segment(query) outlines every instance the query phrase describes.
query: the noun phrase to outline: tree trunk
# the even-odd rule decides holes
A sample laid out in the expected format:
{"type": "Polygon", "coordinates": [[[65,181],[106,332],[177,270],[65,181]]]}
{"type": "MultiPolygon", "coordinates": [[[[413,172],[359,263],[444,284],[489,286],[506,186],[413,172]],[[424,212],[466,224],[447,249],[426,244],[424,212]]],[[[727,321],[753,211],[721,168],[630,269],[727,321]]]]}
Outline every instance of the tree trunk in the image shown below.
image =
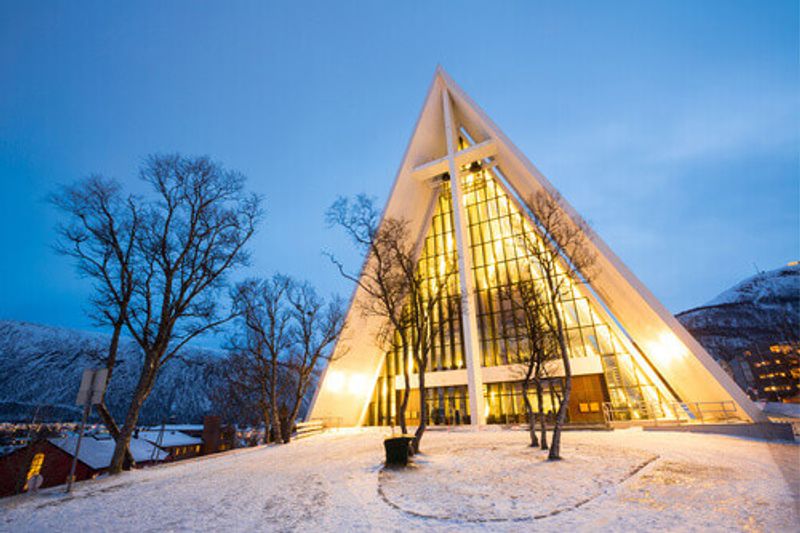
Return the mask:
{"type": "Polygon", "coordinates": [[[277,404],[273,399],[271,407],[271,431],[274,442],[281,443],[283,440],[281,429],[280,416],[279,410],[277,404]]]}
{"type": "MultiPolygon", "coordinates": [[[[571,378],[571,368],[563,333],[559,333],[559,343],[561,346],[565,377],[563,391],[556,417],[548,460],[555,460],[561,459],[560,455],[561,435],[563,426],[566,420],[568,409],[568,404],[570,396],[572,383],[571,378]]],[[[559,322],[559,328],[561,327],[559,322]]]]}
{"type": "Polygon", "coordinates": [[[298,386],[295,392],[294,404],[290,412],[287,423],[289,430],[287,435],[284,435],[284,443],[289,443],[291,439],[291,433],[298,415],[304,393],[308,386],[309,379],[299,376],[298,379],[298,386]]]}
{"type": "Polygon", "coordinates": [[[406,411],[408,404],[410,393],[410,379],[408,369],[408,361],[404,359],[403,364],[403,373],[405,386],[402,395],[401,404],[398,408],[398,422],[401,428],[401,432],[404,434],[408,433],[406,418],[406,411]]]}
{"type": "MultiPolygon", "coordinates": [[[[103,403],[98,404],[95,406],[97,412],[115,443],[120,439],[120,430],[109,411],[103,400],[103,403]]],[[[132,466],[135,466],[135,461],[130,451],[129,447],[126,447],[125,452],[125,464],[132,466]]]]}
{"type": "Polygon", "coordinates": [[[117,440],[109,469],[109,474],[114,475],[119,474],[123,469],[126,452],[129,448],[132,435],[136,427],[138,421],[138,417],[143,404],[149,393],[155,378],[157,371],[156,363],[146,355],[146,360],[138,383],[129,407],[123,427],[120,430],[119,440],[117,440]]]}
{"type": "Polygon", "coordinates": [[[266,384],[263,378],[263,374],[259,375],[260,395],[260,407],[264,424],[265,431],[263,440],[264,444],[269,444],[271,440],[270,438],[271,426],[271,407],[269,403],[269,397],[266,384]]]}
{"type": "Polygon", "coordinates": [[[294,419],[287,415],[286,424],[286,431],[283,432],[283,443],[288,445],[291,441],[292,430],[294,427],[294,419]]]}
{"type": "Polygon", "coordinates": [[[568,375],[565,380],[563,396],[557,412],[553,433],[549,456],[548,457],[549,460],[556,460],[561,459],[560,454],[561,437],[563,425],[565,424],[568,410],[568,401],[571,390],[571,376],[568,375]]]}
{"type": "Polygon", "coordinates": [[[106,363],[108,371],[106,385],[107,386],[111,379],[116,360],[121,332],[124,322],[121,320],[114,324],[110,343],[108,357],[106,363]]]}
{"type": "Polygon", "coordinates": [[[281,431],[282,440],[280,442],[286,444],[290,442],[290,438],[291,428],[289,424],[289,412],[285,405],[282,405],[279,411],[279,424],[281,431]]]}
{"type": "Polygon", "coordinates": [[[529,425],[529,431],[531,443],[530,447],[538,447],[539,444],[536,433],[536,422],[533,409],[528,395],[529,387],[529,383],[527,380],[522,382],[522,393],[526,408],[526,412],[529,425]]]}
{"type": "Polygon", "coordinates": [[[262,408],[262,416],[264,424],[265,430],[263,441],[264,444],[269,444],[270,440],[270,410],[265,404],[262,408]]]}
{"type": "Polygon", "coordinates": [[[397,417],[400,428],[402,434],[408,434],[408,430],[406,416],[406,412],[408,405],[409,397],[409,393],[408,389],[404,389],[401,396],[401,401],[398,407],[398,413],[397,417]]]}
{"type": "Polygon", "coordinates": [[[420,451],[421,440],[426,429],[427,428],[428,418],[425,383],[425,373],[421,365],[419,365],[419,387],[420,409],[420,422],[415,433],[415,436],[413,444],[415,453],[420,451]]]}
{"type": "Polygon", "coordinates": [[[283,439],[281,429],[280,416],[277,398],[277,361],[273,360],[271,364],[270,402],[271,406],[271,429],[274,442],[282,443],[283,439]]]}
{"type": "MultiPolygon", "coordinates": [[[[106,362],[107,373],[105,387],[101,403],[96,405],[96,410],[107,430],[116,443],[119,439],[120,433],[119,427],[113,418],[105,403],[105,395],[108,387],[111,381],[117,358],[120,335],[125,321],[119,320],[113,324],[112,334],[109,346],[108,356],[106,362]]],[[[126,465],[135,466],[135,461],[130,451],[130,449],[126,447],[124,460],[126,465]]],[[[124,313],[125,309],[121,311],[124,313]]]]}
{"type": "Polygon", "coordinates": [[[270,441],[279,443],[283,442],[283,435],[281,432],[281,420],[280,413],[278,413],[278,407],[273,400],[273,402],[270,406],[270,425],[269,429],[270,441]]]}
{"type": "Polygon", "coordinates": [[[113,475],[120,473],[125,465],[125,458],[127,450],[129,450],[130,442],[137,423],[140,410],[146,396],[142,391],[137,388],[128,411],[125,422],[117,439],[108,474],[113,475]]]}
{"type": "Polygon", "coordinates": [[[548,448],[546,429],[546,419],[543,404],[543,395],[541,379],[537,377],[535,382],[538,406],[538,413],[540,424],[541,438],[540,438],[542,450],[547,450],[548,448]]]}
{"type": "Polygon", "coordinates": [[[556,417],[548,460],[556,460],[560,459],[561,432],[566,419],[572,383],[571,378],[571,368],[563,322],[560,310],[557,305],[559,288],[553,282],[552,275],[546,276],[550,294],[550,302],[553,307],[553,315],[556,326],[556,331],[560,353],[563,362],[565,379],[563,393],[556,417]]]}

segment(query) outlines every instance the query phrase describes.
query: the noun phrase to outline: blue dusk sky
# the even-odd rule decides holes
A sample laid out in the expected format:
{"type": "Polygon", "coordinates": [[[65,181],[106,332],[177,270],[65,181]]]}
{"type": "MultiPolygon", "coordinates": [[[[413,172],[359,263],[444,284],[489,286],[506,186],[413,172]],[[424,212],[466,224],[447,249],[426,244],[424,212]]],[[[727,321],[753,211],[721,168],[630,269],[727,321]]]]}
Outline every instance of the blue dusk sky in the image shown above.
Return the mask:
{"type": "Polygon", "coordinates": [[[240,275],[268,275],[278,270],[313,282],[323,293],[338,292],[348,298],[352,289],[320,254],[326,248],[357,269],[360,260],[337,231],[326,227],[322,214],[337,196],[364,192],[385,201],[437,63],[442,65],[594,227],[616,253],[673,313],[701,304],[758,269],[773,269],[800,257],[800,220],[798,3],[794,1],[429,2],[51,2],[1,0],[0,15],[0,317],[91,330],[85,313],[90,284],[77,276],[69,260],[52,252],[57,214],[44,197],[57,186],[97,171],[137,189],[137,168],[146,155],[158,151],[209,156],[249,176],[249,187],[266,197],[267,219],[252,244],[254,264],[240,275]]]}

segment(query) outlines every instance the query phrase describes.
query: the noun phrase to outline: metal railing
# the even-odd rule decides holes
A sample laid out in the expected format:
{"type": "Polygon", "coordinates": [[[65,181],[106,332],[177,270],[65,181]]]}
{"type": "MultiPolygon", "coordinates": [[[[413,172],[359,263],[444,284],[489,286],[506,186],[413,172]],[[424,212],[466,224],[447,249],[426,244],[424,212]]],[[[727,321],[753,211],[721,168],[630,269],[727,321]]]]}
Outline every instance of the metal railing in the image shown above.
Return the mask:
{"type": "Polygon", "coordinates": [[[297,422],[295,425],[295,438],[301,438],[320,433],[328,429],[334,428],[338,428],[342,426],[342,417],[323,417],[301,422],[297,422]]]}
{"type": "Polygon", "coordinates": [[[342,427],[343,417],[322,417],[315,419],[311,420],[308,422],[318,421],[322,423],[325,429],[334,428],[338,428],[342,427]]]}
{"type": "Polygon", "coordinates": [[[323,432],[325,428],[324,420],[309,420],[311,421],[301,422],[295,424],[295,439],[299,439],[323,432]]]}
{"type": "Polygon", "coordinates": [[[714,401],[710,402],[683,402],[661,403],[652,404],[648,402],[630,405],[614,405],[610,402],[604,402],[603,411],[606,423],[623,422],[634,422],[651,423],[655,425],[696,424],[739,422],[744,420],[733,401],[714,401]]]}

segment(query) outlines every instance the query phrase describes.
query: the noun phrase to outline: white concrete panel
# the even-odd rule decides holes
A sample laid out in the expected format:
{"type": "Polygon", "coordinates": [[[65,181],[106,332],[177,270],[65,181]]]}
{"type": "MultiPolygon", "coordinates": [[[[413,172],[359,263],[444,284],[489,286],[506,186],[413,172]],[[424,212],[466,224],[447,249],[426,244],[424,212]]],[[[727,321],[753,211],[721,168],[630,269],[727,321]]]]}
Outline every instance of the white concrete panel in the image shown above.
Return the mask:
{"type": "MultiPolygon", "coordinates": [[[[526,367],[522,364],[481,367],[482,383],[495,383],[521,381],[525,377],[526,367]]],[[[434,387],[463,386],[468,384],[468,377],[466,369],[459,369],[433,372],[426,374],[426,387],[434,387]]],[[[599,357],[582,357],[570,359],[573,376],[603,374],[602,362],[599,357]]],[[[550,360],[547,365],[547,377],[564,377],[562,360],[550,360]]],[[[412,388],[418,388],[419,384],[418,374],[410,374],[410,383],[412,388]]],[[[395,388],[400,389],[405,387],[403,376],[395,376],[395,388]]]]}

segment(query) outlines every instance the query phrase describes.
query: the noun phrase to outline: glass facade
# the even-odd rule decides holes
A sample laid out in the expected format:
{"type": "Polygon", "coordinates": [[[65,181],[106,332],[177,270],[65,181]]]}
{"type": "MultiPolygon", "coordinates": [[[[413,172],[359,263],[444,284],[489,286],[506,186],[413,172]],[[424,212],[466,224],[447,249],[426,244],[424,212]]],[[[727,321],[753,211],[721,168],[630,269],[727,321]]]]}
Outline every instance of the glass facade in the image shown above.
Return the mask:
{"type": "MultiPolygon", "coordinates": [[[[466,365],[463,353],[463,333],[461,322],[460,282],[457,274],[450,278],[445,297],[433,313],[437,325],[431,345],[428,372],[464,369],[466,365]]],[[[422,247],[418,268],[424,273],[431,284],[440,278],[448,263],[457,261],[452,203],[449,183],[444,182],[441,186],[428,232],[422,247]]],[[[398,347],[387,353],[369,408],[368,418],[370,425],[391,425],[396,419],[396,411],[402,387],[398,386],[395,393],[396,376],[403,376],[403,358],[398,347]]],[[[432,420],[435,413],[450,413],[436,418],[461,423],[469,423],[468,407],[463,404],[467,397],[465,384],[458,393],[449,390],[428,389],[426,401],[429,405],[432,420]]],[[[418,418],[418,397],[408,404],[407,418],[411,420],[418,418]]]]}
{"type": "MultiPolygon", "coordinates": [[[[524,333],[516,330],[519,321],[514,319],[512,300],[507,293],[521,280],[542,280],[535,258],[521,242],[521,235],[535,236],[534,228],[513,197],[509,196],[496,172],[474,165],[462,177],[463,197],[472,263],[480,354],[483,367],[512,365],[524,360],[527,348],[524,333]]],[[[568,347],[571,359],[592,358],[600,362],[606,395],[596,401],[606,402],[615,413],[615,418],[654,418],[666,416],[666,404],[676,401],[651,368],[645,373],[646,360],[621,340],[619,331],[614,324],[607,322],[584,291],[586,287],[569,279],[563,279],[559,307],[568,338],[568,347]]],[[[457,277],[449,288],[447,300],[435,312],[438,328],[430,359],[429,372],[464,369],[460,286],[457,277]]],[[[456,251],[452,204],[449,182],[445,181],[440,186],[438,201],[423,247],[419,266],[433,280],[448,258],[454,260],[456,251]]],[[[523,422],[525,412],[519,379],[506,382],[485,384],[483,393],[487,423],[523,422]]],[[[402,375],[402,357],[393,350],[386,354],[384,368],[374,391],[368,423],[381,425],[393,423],[397,396],[394,385],[401,388],[395,376],[402,375]]],[[[432,423],[465,423],[469,420],[466,384],[457,386],[431,388],[425,394],[432,423]]],[[[554,393],[561,386],[558,379],[548,385],[544,412],[557,409],[554,393]]],[[[415,405],[409,405],[409,419],[419,407],[417,395],[415,405]]]]}
{"type": "MultiPolygon", "coordinates": [[[[523,332],[514,330],[519,323],[512,315],[514,311],[511,298],[502,296],[520,280],[542,281],[542,276],[535,259],[521,241],[522,235],[536,235],[533,226],[505,191],[492,171],[477,170],[463,176],[464,201],[468,216],[468,228],[472,253],[480,340],[483,366],[507,365],[518,362],[526,349],[523,332]]],[[[655,384],[648,378],[612,327],[601,319],[580,285],[563,278],[559,305],[568,340],[570,358],[599,357],[602,362],[611,405],[615,409],[629,411],[631,418],[652,418],[664,415],[664,404],[674,401],[662,383],[655,384]]]]}
{"type": "MultiPolygon", "coordinates": [[[[485,417],[488,424],[501,423],[506,424],[526,422],[526,408],[523,396],[522,384],[518,382],[505,382],[501,383],[492,383],[485,385],[485,417]]],[[[549,419],[553,419],[553,414],[558,408],[558,398],[561,393],[562,384],[559,379],[544,380],[543,387],[542,412],[549,414],[549,419]]],[[[529,400],[534,411],[539,411],[537,395],[534,388],[530,387],[528,393],[529,400]]]]}
{"type": "Polygon", "coordinates": [[[429,423],[435,425],[453,425],[466,424],[470,423],[469,400],[468,390],[466,385],[441,387],[428,388],[426,391],[426,403],[429,413],[429,423]]]}
{"type": "MultiPolygon", "coordinates": [[[[446,296],[433,313],[437,325],[431,348],[430,360],[428,368],[432,371],[461,369],[466,367],[463,352],[463,334],[461,324],[461,310],[460,285],[458,274],[449,278],[446,296]]],[[[456,264],[456,242],[449,184],[445,182],[442,186],[429,230],[424,243],[419,262],[419,269],[424,273],[431,284],[445,276],[448,265],[456,264]]]]}

